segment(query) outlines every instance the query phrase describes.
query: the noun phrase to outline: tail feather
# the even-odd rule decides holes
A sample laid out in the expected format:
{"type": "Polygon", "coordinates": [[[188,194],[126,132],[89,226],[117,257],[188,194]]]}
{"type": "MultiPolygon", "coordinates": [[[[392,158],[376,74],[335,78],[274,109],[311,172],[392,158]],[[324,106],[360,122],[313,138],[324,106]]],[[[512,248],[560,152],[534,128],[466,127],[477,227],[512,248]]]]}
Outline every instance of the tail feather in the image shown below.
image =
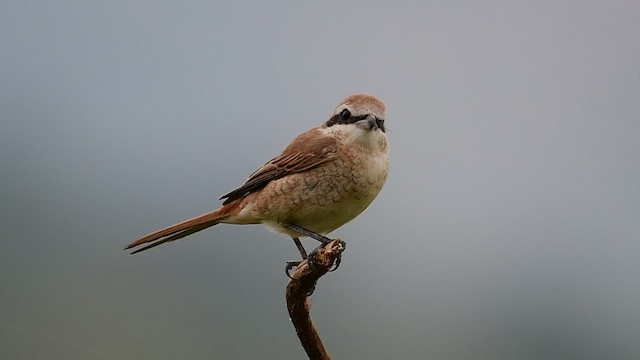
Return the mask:
{"type": "Polygon", "coordinates": [[[226,213],[221,212],[222,208],[193,218],[154,232],[144,236],[132,242],[125,247],[125,250],[134,248],[144,244],[151,243],[130,253],[135,254],[143,251],[171,241],[177,240],[220,223],[226,216],[226,213]]]}

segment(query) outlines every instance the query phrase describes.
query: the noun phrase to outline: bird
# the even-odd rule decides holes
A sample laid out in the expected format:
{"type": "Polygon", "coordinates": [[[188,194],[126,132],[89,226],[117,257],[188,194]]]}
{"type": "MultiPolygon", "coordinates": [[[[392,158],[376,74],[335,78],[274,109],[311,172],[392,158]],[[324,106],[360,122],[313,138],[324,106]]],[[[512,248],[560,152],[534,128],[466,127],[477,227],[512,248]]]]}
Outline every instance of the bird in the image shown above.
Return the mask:
{"type": "Polygon", "coordinates": [[[125,250],[132,250],[132,255],[168,242],[180,239],[218,224],[261,224],[292,239],[304,260],[308,254],[300,241],[300,237],[310,237],[324,243],[331,241],[326,235],[352,220],[365,210],[381,191],[389,173],[389,147],[385,126],[386,108],[383,102],[370,94],[361,93],[348,96],[339,103],[328,120],[300,134],[289,143],[282,152],[252,173],[242,185],[220,197],[222,205],[217,209],[145,235],[126,245],[125,250]]]}

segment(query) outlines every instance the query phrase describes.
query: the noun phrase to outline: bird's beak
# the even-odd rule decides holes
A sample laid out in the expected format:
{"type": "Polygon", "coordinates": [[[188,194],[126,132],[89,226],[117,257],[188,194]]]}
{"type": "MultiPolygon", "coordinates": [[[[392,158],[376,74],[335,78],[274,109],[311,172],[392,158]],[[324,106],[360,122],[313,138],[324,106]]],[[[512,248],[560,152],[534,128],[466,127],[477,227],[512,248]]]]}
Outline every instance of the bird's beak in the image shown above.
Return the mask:
{"type": "Polygon", "coordinates": [[[356,123],[359,128],[366,130],[376,130],[378,127],[376,117],[372,115],[367,115],[366,119],[361,120],[356,123]]]}

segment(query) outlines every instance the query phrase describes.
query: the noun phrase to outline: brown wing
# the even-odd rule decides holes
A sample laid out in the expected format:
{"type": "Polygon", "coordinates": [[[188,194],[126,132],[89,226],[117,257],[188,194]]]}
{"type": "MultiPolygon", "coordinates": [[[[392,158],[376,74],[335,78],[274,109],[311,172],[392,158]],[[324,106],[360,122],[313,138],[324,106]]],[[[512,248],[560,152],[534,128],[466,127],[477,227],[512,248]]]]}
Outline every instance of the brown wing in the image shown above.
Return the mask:
{"type": "Polygon", "coordinates": [[[253,173],[243,185],[227,194],[223,195],[220,199],[225,199],[224,204],[245,196],[250,193],[266,186],[270,181],[281,178],[290,174],[303,172],[311,169],[325,162],[333,159],[337,157],[337,145],[335,139],[322,133],[321,129],[317,127],[309,130],[295,138],[279,155],[268,162],[253,173]]]}

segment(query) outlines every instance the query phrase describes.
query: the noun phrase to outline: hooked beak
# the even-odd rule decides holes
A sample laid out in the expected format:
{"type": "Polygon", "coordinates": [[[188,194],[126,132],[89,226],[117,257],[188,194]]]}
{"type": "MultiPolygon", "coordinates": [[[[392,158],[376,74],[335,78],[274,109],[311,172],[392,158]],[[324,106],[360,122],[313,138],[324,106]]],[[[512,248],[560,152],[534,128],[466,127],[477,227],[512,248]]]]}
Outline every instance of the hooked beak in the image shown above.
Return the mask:
{"type": "Polygon", "coordinates": [[[375,116],[371,115],[367,115],[366,118],[362,119],[355,124],[360,128],[364,130],[374,130],[378,129],[378,124],[375,116]]]}

